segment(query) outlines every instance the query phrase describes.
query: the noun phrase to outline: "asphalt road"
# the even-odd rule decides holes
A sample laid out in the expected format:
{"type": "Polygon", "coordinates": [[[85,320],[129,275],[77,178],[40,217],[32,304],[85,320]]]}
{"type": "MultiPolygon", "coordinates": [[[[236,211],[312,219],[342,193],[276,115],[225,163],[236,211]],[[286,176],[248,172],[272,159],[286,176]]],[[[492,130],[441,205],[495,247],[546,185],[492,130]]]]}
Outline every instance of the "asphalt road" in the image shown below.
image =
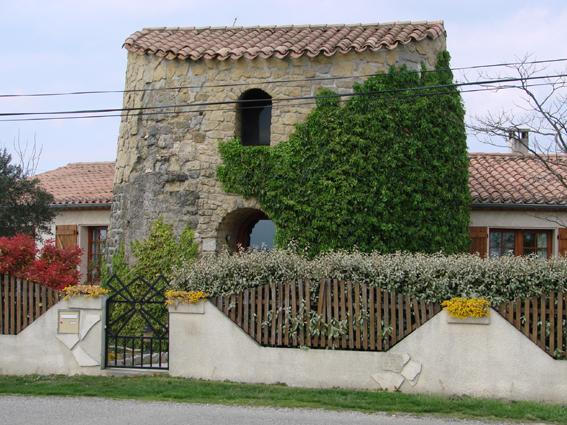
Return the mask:
{"type": "Polygon", "coordinates": [[[134,401],[121,401],[93,398],[36,397],[15,396],[0,396],[0,425],[7,425],[226,425],[333,425],[337,424],[360,425],[444,425],[452,424],[467,425],[483,425],[480,421],[462,421],[443,419],[379,414],[373,415],[351,412],[336,412],[320,410],[255,408],[177,403],[134,401]]]}

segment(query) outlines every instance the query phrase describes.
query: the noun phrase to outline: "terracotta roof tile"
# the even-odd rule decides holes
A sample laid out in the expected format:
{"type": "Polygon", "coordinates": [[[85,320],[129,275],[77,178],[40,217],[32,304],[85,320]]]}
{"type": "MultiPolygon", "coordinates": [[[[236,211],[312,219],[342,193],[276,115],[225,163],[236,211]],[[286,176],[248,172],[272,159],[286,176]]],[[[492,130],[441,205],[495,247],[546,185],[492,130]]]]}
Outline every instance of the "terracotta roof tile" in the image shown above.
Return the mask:
{"type": "Polygon", "coordinates": [[[112,192],[115,164],[114,162],[94,162],[92,163],[72,163],[56,169],[39,174],[36,176],[40,181],[40,185],[54,196],[55,200],[54,205],[78,206],[90,204],[108,204],[109,209],[112,199],[112,192]]]}
{"type": "MultiPolygon", "coordinates": [[[[544,164],[535,157],[514,154],[480,153],[470,153],[469,186],[474,204],[498,205],[567,205],[567,188],[561,184],[557,177],[547,170],[544,164]]],[[[112,189],[114,173],[114,162],[103,162],[101,163],[74,163],[38,175],[42,186],[55,196],[55,204],[62,205],[108,204],[109,208],[112,198],[112,189]]],[[[567,180],[567,154],[549,157],[549,162],[554,170],[567,180]]]]}
{"type": "Polygon", "coordinates": [[[126,39],[124,46],[129,51],[144,54],[150,54],[169,59],[197,60],[202,59],[215,59],[220,60],[245,58],[249,59],[274,57],[279,58],[291,57],[295,58],[303,56],[314,57],[320,55],[331,56],[337,53],[372,51],[383,49],[394,49],[399,45],[422,40],[426,38],[435,39],[445,34],[443,21],[425,22],[401,22],[378,24],[334,25],[284,26],[261,27],[181,28],[149,28],[136,32],[126,39]]]}
{"type": "Polygon", "coordinates": [[[473,203],[480,204],[518,204],[567,205],[567,187],[560,182],[559,176],[567,180],[567,155],[562,154],[549,156],[546,161],[554,172],[549,171],[541,160],[531,155],[470,153],[469,182],[473,203]]]}

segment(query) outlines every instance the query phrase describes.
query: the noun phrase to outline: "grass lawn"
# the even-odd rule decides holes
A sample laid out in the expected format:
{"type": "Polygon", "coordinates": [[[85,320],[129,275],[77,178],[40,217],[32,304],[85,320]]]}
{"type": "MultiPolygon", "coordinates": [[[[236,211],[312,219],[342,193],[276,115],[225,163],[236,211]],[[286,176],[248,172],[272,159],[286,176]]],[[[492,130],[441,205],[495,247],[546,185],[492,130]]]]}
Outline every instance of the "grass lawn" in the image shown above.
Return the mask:
{"type": "Polygon", "coordinates": [[[338,410],[355,410],[369,413],[380,412],[443,415],[481,419],[534,421],[567,424],[567,405],[559,405],[528,402],[512,402],[464,397],[445,397],[369,391],[357,391],[341,389],[313,389],[293,388],[281,385],[259,385],[193,380],[163,376],[117,377],[68,376],[31,376],[0,376],[0,394],[76,396],[93,396],[120,399],[129,399],[252,406],[315,408],[338,410]]]}

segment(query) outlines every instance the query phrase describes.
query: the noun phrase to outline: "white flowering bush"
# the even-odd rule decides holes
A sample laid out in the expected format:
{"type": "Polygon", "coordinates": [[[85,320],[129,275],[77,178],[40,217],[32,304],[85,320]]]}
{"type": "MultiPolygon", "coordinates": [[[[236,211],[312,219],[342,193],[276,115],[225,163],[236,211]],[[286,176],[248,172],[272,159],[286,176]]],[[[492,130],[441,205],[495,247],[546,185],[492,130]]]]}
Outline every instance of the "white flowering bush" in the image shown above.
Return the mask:
{"type": "Polygon", "coordinates": [[[506,257],[490,259],[482,259],[475,255],[410,254],[406,253],[386,254],[339,251],[324,253],[312,258],[298,254],[291,249],[268,251],[247,251],[233,254],[225,253],[203,256],[197,261],[178,268],[173,275],[172,289],[192,291],[203,291],[210,296],[229,294],[270,282],[293,282],[299,280],[309,280],[315,285],[322,278],[338,279],[406,293],[427,301],[438,302],[457,296],[487,298],[494,304],[515,299],[543,294],[553,290],[564,290],[567,284],[567,260],[562,258],[543,261],[533,257],[506,257]]]}

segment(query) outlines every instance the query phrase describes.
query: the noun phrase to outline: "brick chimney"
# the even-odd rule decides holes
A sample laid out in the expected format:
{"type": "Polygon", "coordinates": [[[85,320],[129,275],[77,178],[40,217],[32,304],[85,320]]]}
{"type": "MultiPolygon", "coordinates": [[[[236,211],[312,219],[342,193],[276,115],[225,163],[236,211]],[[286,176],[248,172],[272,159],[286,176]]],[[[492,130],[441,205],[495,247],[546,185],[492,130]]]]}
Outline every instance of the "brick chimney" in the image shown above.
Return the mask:
{"type": "Polygon", "coordinates": [[[529,154],[529,129],[513,129],[509,131],[509,143],[511,152],[517,154],[525,155],[529,154]]]}

